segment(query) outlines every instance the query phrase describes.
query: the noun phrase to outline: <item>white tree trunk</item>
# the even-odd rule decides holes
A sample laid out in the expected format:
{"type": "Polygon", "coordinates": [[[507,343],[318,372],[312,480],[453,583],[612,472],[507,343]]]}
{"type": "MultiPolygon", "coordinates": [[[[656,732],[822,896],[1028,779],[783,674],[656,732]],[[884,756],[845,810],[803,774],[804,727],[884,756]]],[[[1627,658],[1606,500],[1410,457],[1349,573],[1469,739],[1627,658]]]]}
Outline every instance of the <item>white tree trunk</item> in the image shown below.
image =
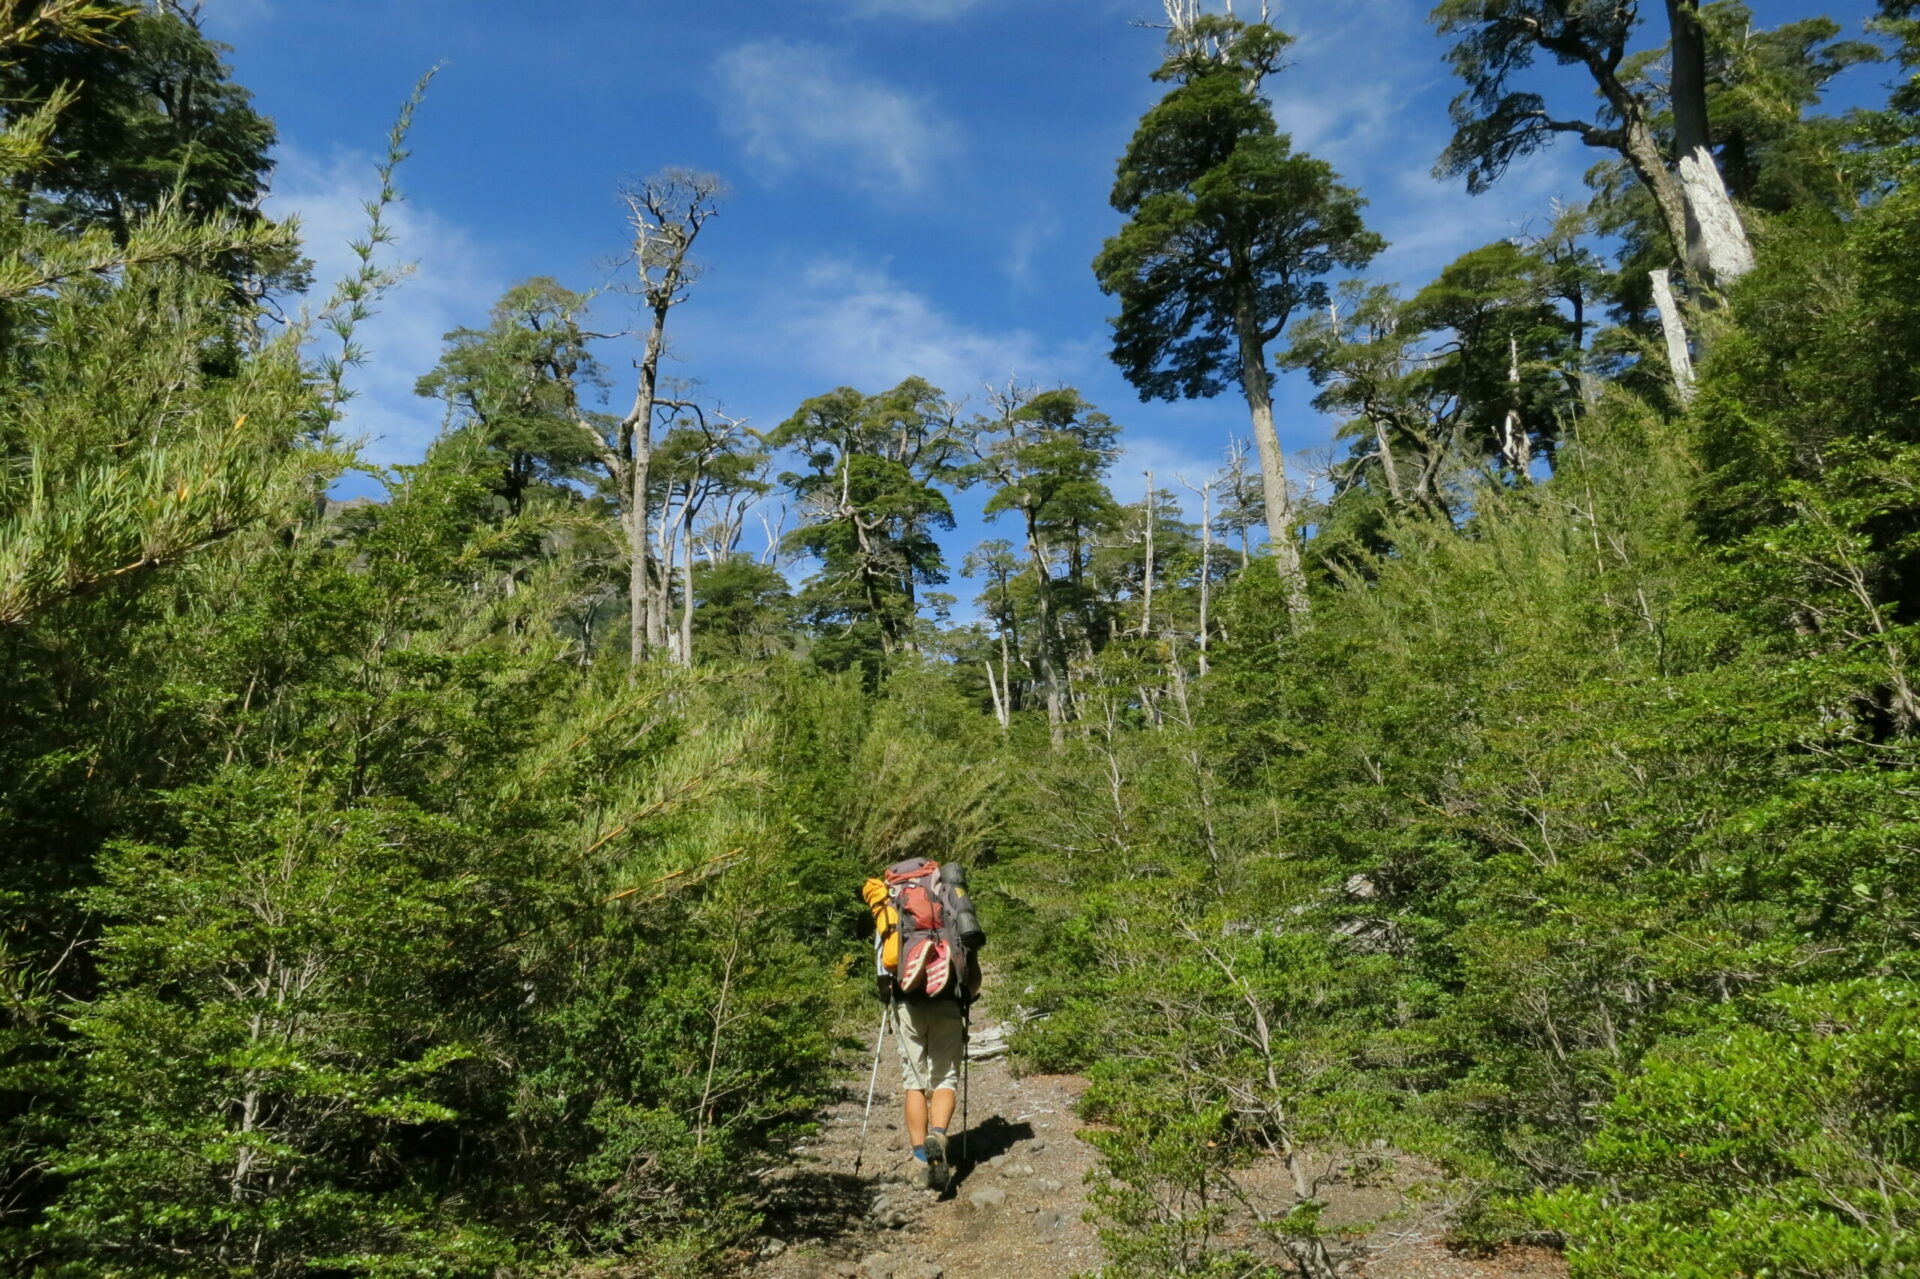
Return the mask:
{"type": "Polygon", "coordinates": [[[691,540],[689,540],[683,568],[683,595],[679,631],[679,658],[684,666],[690,667],[694,664],[692,628],[695,605],[693,580],[695,561],[691,540]]]}
{"type": "Polygon", "coordinates": [[[1686,208],[1688,241],[1686,247],[1688,265],[1697,276],[1723,289],[1755,267],[1754,252],[1712,155],[1703,145],[1680,156],[1678,170],[1686,208]]]}
{"type": "Polygon", "coordinates": [[[1279,575],[1287,590],[1289,613],[1303,617],[1309,608],[1298,545],[1293,534],[1293,517],[1284,457],[1278,441],[1271,403],[1262,390],[1262,396],[1250,404],[1254,438],[1260,457],[1264,505],[1267,517],[1269,543],[1273,549],[1279,575]]]}
{"type": "Polygon", "coordinates": [[[993,663],[990,659],[983,663],[989,684],[996,720],[1004,732],[1009,726],[1009,718],[1008,711],[995,674],[993,663]]]}
{"type": "Polygon", "coordinates": [[[1688,339],[1671,286],[1669,271],[1665,267],[1650,271],[1654,300],[1666,341],[1667,353],[1677,393],[1683,402],[1690,402],[1694,392],[1694,375],[1688,339]]]}
{"type": "MultiPolygon", "coordinates": [[[[1531,446],[1516,402],[1510,406],[1504,421],[1502,446],[1510,465],[1522,481],[1530,480],[1531,446]]],[[[1513,388],[1512,394],[1517,402],[1521,377],[1516,339],[1510,339],[1509,385],[1513,388]]]]}

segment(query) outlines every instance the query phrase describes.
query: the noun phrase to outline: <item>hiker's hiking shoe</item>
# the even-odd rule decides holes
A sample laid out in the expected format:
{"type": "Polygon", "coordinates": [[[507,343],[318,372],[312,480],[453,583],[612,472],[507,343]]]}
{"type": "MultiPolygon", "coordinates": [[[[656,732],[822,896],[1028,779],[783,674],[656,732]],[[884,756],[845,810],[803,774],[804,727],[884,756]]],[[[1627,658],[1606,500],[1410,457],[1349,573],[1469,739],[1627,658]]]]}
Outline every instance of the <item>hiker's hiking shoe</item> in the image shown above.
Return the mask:
{"type": "Polygon", "coordinates": [[[927,1184],[929,1189],[944,1190],[951,1176],[951,1164],[949,1158],[948,1139],[946,1133],[930,1132],[926,1139],[927,1162],[927,1184]]]}
{"type": "Polygon", "coordinates": [[[949,946],[945,940],[932,942],[933,955],[925,967],[924,989],[929,996],[937,996],[945,989],[952,971],[949,946]]]}
{"type": "Polygon", "coordinates": [[[925,979],[927,967],[935,952],[935,943],[933,939],[923,939],[912,945],[902,960],[898,976],[898,988],[903,992],[916,992],[920,990],[925,979]]]}

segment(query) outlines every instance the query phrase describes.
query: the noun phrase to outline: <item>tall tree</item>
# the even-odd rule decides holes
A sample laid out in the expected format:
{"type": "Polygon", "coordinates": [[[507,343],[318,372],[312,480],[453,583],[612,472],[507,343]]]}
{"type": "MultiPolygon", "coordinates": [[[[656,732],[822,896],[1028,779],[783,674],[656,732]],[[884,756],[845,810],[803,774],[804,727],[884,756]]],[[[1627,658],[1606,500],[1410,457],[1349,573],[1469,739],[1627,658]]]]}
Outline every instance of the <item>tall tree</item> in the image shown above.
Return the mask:
{"type": "Polygon", "coordinates": [[[1469,434],[1467,441],[1477,456],[1497,458],[1515,478],[1525,481],[1536,453],[1551,455],[1561,420],[1573,411],[1567,382],[1560,373],[1568,363],[1574,337],[1568,320],[1554,307],[1549,290],[1554,285],[1538,259],[1510,241],[1497,241],[1458,257],[1412,299],[1407,309],[1408,325],[1426,336],[1431,347],[1428,373],[1439,393],[1456,401],[1469,434]]]}
{"type": "Polygon", "coordinates": [[[820,650],[830,665],[860,665],[876,674],[889,655],[914,649],[918,586],[945,582],[945,561],[932,531],[954,526],[951,508],[939,485],[964,481],[965,429],[938,389],[915,377],[889,391],[872,397],[847,387],[809,400],[766,438],[769,446],[799,449],[804,469],[780,477],[798,499],[803,525],[787,537],[788,547],[812,557],[821,567],[803,591],[802,605],[829,641],[820,650]]]}
{"type": "Polygon", "coordinates": [[[1175,86],[1144,116],[1118,167],[1110,202],[1130,219],[1093,262],[1102,288],[1120,299],[1112,356],[1144,398],[1211,397],[1237,381],[1248,405],[1260,460],[1269,538],[1295,614],[1308,607],[1283,456],[1274,421],[1267,349],[1297,309],[1324,304],[1327,273],[1364,266],[1384,243],[1362,223],[1363,199],[1337,182],[1331,166],[1293,150],[1288,136],[1279,133],[1261,84],[1277,67],[1290,38],[1267,25],[1211,15],[1183,14],[1169,37],[1169,55],[1154,77],[1175,86]]]}
{"type": "Polygon", "coordinates": [[[1753,267],[1752,251],[1710,151],[1704,37],[1697,0],[1665,0],[1672,53],[1669,92],[1674,122],[1671,157],[1655,131],[1652,92],[1623,72],[1630,40],[1640,23],[1638,0],[1442,0],[1431,16],[1441,35],[1460,37],[1447,57],[1467,87],[1451,104],[1456,133],[1437,166],[1444,175],[1466,175],[1470,191],[1482,192],[1501,176],[1512,161],[1546,146],[1556,135],[1571,134],[1624,160],[1654,199],[1673,248],[1707,287],[1726,285],[1753,267]],[[1549,110],[1543,94],[1513,85],[1541,53],[1586,70],[1603,102],[1594,119],[1571,118],[1549,110]]]}
{"type": "Polygon", "coordinates": [[[622,498],[621,519],[629,557],[629,646],[634,662],[665,642],[668,610],[667,584],[651,561],[649,515],[656,415],[686,410],[691,404],[662,394],[661,365],[666,349],[666,326],[671,311],[685,301],[700,272],[690,253],[704,226],[716,213],[726,191],[716,176],[687,169],[670,169],[622,191],[630,238],[627,260],[635,274],[628,287],[639,299],[642,322],[640,354],[634,359],[635,379],[632,403],[625,415],[607,424],[579,401],[573,407],[576,422],[594,444],[622,498]]]}
{"type": "Polygon", "coordinates": [[[1842,25],[1827,17],[1809,17],[1768,29],[1756,27],[1754,10],[1742,0],[1716,0],[1702,9],[1711,142],[1730,193],[1741,203],[1776,212],[1803,206],[1827,207],[1843,213],[1853,212],[1860,204],[1859,181],[1850,152],[1857,146],[1858,122],[1845,116],[1813,114],[1834,78],[1854,66],[1885,60],[1883,50],[1868,41],[1840,39],[1842,25]]]}
{"type": "Polygon", "coordinates": [[[1905,82],[1896,87],[1890,99],[1890,105],[1895,111],[1920,114],[1920,0],[1880,0],[1880,15],[1873,26],[1900,41],[1896,58],[1909,74],[1905,82]]]}
{"type": "Polygon", "coordinates": [[[517,515],[531,489],[581,478],[586,467],[600,461],[600,441],[583,440],[572,412],[582,384],[597,382],[600,375],[576,316],[585,299],[542,277],[513,287],[495,305],[487,329],[456,329],[446,335],[447,348],[435,368],[418,381],[415,393],[445,402],[450,429],[474,431],[502,461],[496,492],[517,515]]]}
{"type": "Polygon", "coordinates": [[[770,458],[743,421],[721,414],[695,410],[682,419],[661,442],[655,456],[658,551],[662,579],[670,586],[679,572],[679,614],[668,641],[675,663],[693,665],[696,561],[705,542],[711,568],[729,561],[736,546],[745,504],[768,490],[764,477],[770,458]],[[718,517],[702,522],[702,517],[717,509],[718,517]]]}
{"type": "Polygon", "coordinates": [[[1021,518],[1038,611],[1034,653],[1037,671],[1056,740],[1066,717],[1063,673],[1067,662],[1054,574],[1055,560],[1064,556],[1069,566],[1069,589],[1076,591],[1086,531],[1106,521],[1116,505],[1103,480],[1117,453],[1117,427],[1070,387],[1032,394],[1016,386],[996,394],[998,415],[978,426],[979,472],[995,488],[984,509],[989,518],[1014,510],[1021,518]]]}
{"type": "MultiPolygon", "coordinates": [[[[12,192],[34,219],[71,229],[102,227],[124,246],[142,218],[164,207],[176,208],[197,222],[226,217],[249,225],[265,221],[259,210],[273,166],[274,124],[254,109],[250,92],[233,81],[223,57],[228,47],[206,38],[191,11],[173,3],[151,3],[130,7],[99,6],[113,15],[105,24],[69,25],[19,49],[0,66],[0,100],[9,119],[19,120],[51,102],[62,104],[47,139],[47,154],[32,169],[9,175],[12,192]]],[[[306,284],[305,264],[293,248],[265,249],[225,254],[221,271],[256,299],[270,287],[306,284]]]]}
{"type": "Polygon", "coordinates": [[[1326,310],[1307,316],[1292,328],[1284,364],[1306,370],[1321,390],[1314,407],[1344,419],[1337,435],[1354,440],[1347,460],[1333,469],[1332,522],[1323,521],[1320,538],[1337,526],[1344,534],[1357,492],[1381,498],[1373,506],[1447,513],[1442,486],[1449,465],[1457,455],[1462,428],[1460,399],[1439,385],[1424,337],[1409,315],[1409,304],[1387,286],[1349,281],[1326,310]]]}

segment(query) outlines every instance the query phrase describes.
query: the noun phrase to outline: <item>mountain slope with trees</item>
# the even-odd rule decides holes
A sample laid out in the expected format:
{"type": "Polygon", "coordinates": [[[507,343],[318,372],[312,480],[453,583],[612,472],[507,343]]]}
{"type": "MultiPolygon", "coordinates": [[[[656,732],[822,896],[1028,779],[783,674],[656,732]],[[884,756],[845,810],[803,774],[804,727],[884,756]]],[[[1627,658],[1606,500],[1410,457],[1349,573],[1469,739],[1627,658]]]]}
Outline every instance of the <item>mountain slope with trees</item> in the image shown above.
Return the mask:
{"type": "Polygon", "coordinates": [[[616,391],[583,293],[534,278],[455,332],[417,389],[447,407],[444,434],[372,504],[326,500],[355,455],[337,430],[370,311],[408,305],[388,243],[415,96],[391,138],[356,273],[291,323],[276,302],[305,275],[297,235],[258,214],[273,132],[182,8],[28,0],[2,7],[0,278],[0,1248],[36,1276],[545,1274],[593,1264],[664,1276],[725,1269],[771,1209],[762,1175],[811,1131],[865,1029],[862,876],[909,854],[967,862],[994,937],[995,1004],[1022,1067],[1082,1073],[1107,1276],[1342,1274],[1348,1237],[1325,1219],[1326,1180],[1404,1151],[1449,1178],[1461,1246],[1550,1241],[1579,1276],[1894,1275],[1920,1270],[1920,904],[1920,370],[1917,14],[1900,0],[1859,40],[1816,16],[1760,32],[1743,4],[1440,5],[1465,87],[1442,168],[1484,183],[1562,133],[1596,148],[1591,197],[1408,286],[1370,278],[1362,199],[1273,125],[1287,38],[1269,24],[1170,3],[1164,94],[1123,156],[1095,281],[1117,296],[1113,356],[1145,396],[1245,394],[1254,435],[1212,477],[1155,476],[1133,505],[1112,492],[1125,410],[1013,380],[975,406],[924,380],[822,390],[762,430],[658,372],[672,309],[697,302],[695,235],[725,195],[717,178],[678,170],[630,192],[637,381],[616,391]],[[1308,484],[1289,476],[1271,429],[1270,378],[1311,377],[1343,452],[1308,484]],[[1899,69],[1884,108],[1823,116],[1823,89],[1843,68],[1883,57],[1899,69]],[[1549,57],[1566,82],[1603,91],[1592,120],[1556,119],[1513,78],[1549,57]],[[1233,1235],[1236,1175],[1258,1162],[1289,1188],[1282,1210],[1233,1235]],[[943,543],[959,492],[978,492],[1001,535],[971,550],[943,543]],[[971,620],[953,622],[955,567],[980,589],[971,620]]]}

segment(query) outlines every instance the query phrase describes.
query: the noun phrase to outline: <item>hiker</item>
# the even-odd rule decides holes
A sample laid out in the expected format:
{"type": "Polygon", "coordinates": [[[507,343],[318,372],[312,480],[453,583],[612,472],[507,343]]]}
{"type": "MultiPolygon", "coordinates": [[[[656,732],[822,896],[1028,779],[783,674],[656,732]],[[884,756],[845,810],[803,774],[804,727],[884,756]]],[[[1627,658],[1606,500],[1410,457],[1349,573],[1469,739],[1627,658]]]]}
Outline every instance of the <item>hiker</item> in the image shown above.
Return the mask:
{"type": "Polygon", "coordinates": [[[979,951],[985,940],[968,895],[964,869],[913,857],[864,882],[862,894],[875,919],[876,992],[889,1008],[881,1030],[891,1025],[900,1059],[905,1125],[912,1145],[912,1178],[923,1187],[940,1190],[950,1182],[953,1165],[948,1134],[962,1082],[969,1011],[980,987],[979,951]]]}

